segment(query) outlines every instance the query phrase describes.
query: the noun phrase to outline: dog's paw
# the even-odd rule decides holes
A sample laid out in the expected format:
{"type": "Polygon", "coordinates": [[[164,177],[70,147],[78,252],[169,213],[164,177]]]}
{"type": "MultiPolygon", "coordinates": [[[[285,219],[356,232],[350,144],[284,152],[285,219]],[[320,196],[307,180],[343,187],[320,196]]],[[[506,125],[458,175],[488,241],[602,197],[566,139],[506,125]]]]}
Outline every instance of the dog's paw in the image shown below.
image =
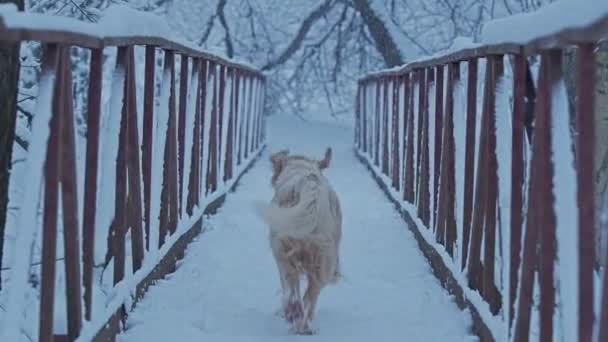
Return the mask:
{"type": "Polygon", "coordinates": [[[298,335],[316,335],[318,332],[311,324],[303,320],[299,322],[296,322],[292,325],[290,329],[290,333],[298,335]]]}

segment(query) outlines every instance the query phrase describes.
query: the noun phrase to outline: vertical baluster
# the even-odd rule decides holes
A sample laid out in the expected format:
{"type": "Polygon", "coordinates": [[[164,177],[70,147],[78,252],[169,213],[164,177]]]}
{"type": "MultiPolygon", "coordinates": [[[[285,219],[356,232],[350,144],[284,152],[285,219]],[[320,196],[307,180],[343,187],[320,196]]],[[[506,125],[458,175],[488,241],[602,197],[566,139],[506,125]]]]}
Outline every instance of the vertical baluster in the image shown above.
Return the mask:
{"type": "Polygon", "coordinates": [[[392,185],[395,190],[398,191],[400,190],[400,167],[399,140],[400,142],[399,135],[400,128],[399,125],[399,90],[401,78],[396,76],[393,79],[392,105],[393,103],[392,112],[392,137],[391,135],[392,143],[392,172],[391,170],[392,185]]]}
{"type": "Polygon", "coordinates": [[[179,191],[178,195],[179,202],[178,209],[181,215],[183,208],[182,198],[183,198],[184,171],[185,159],[185,144],[187,104],[188,98],[188,87],[189,75],[188,71],[189,67],[189,57],[183,53],[181,55],[179,86],[179,110],[178,115],[179,115],[177,128],[178,150],[178,175],[179,173],[178,182],[179,191]]]}
{"type": "Polygon", "coordinates": [[[217,154],[218,136],[217,132],[218,128],[218,78],[218,68],[215,63],[210,65],[210,70],[213,74],[213,94],[211,116],[209,132],[209,160],[208,165],[209,169],[208,174],[208,185],[207,187],[209,192],[214,192],[217,188],[217,154]]]}
{"type": "Polygon", "coordinates": [[[92,293],[95,235],[95,225],[97,186],[100,122],[100,111],[102,84],[103,49],[92,49],[91,54],[88,95],[87,116],[87,132],[84,199],[83,218],[83,240],[82,244],[83,254],[83,276],[85,319],[90,321],[92,317],[92,293]]]}
{"type": "Polygon", "coordinates": [[[132,267],[134,272],[140,269],[143,261],[144,249],[142,225],[142,210],[141,206],[142,200],[140,156],[138,146],[139,142],[137,102],[136,88],[134,47],[130,47],[128,51],[128,61],[127,76],[125,84],[127,98],[125,102],[127,107],[126,110],[127,136],[126,140],[129,147],[127,156],[128,190],[127,208],[128,222],[131,229],[132,267]]]}
{"type": "Polygon", "coordinates": [[[503,55],[493,55],[489,57],[488,65],[491,69],[491,87],[488,94],[487,115],[488,115],[487,130],[487,176],[486,180],[487,184],[487,189],[484,237],[484,249],[483,290],[486,300],[489,302],[492,313],[497,314],[500,307],[500,295],[494,282],[496,241],[496,216],[498,185],[497,163],[496,148],[496,94],[498,84],[503,74],[503,55]]]}
{"type": "Polygon", "coordinates": [[[80,253],[80,246],[78,216],[77,182],[75,140],[72,89],[72,65],[70,55],[70,48],[66,46],[62,50],[60,60],[60,71],[62,75],[60,85],[63,89],[61,101],[63,101],[63,110],[58,114],[64,117],[59,120],[61,125],[60,148],[60,174],[63,223],[64,257],[65,274],[66,280],[67,330],[69,340],[73,341],[79,336],[82,320],[80,253]]]}
{"type": "MultiPolygon", "coordinates": [[[[579,320],[578,325],[580,342],[591,342],[593,327],[593,282],[594,244],[595,214],[594,191],[594,149],[596,144],[594,126],[594,110],[595,78],[595,64],[593,50],[594,44],[580,44],[577,51],[576,83],[577,81],[576,122],[577,132],[576,139],[577,175],[577,199],[579,211],[578,219],[579,239],[578,243],[579,259],[579,277],[578,281],[579,293],[579,320]]],[[[603,333],[598,341],[608,340],[608,319],[605,312],[600,326],[603,333]]],[[[604,309],[606,312],[606,300],[604,296],[604,309]]]]}
{"type": "Polygon", "coordinates": [[[389,91],[390,77],[384,77],[382,83],[383,87],[382,96],[382,124],[382,164],[381,163],[382,172],[385,176],[389,176],[389,135],[390,135],[388,123],[389,109],[389,91]]]}
{"type": "Polygon", "coordinates": [[[466,126],[464,176],[463,223],[463,233],[462,242],[463,246],[462,269],[466,266],[469,249],[469,243],[471,227],[473,207],[474,166],[475,160],[476,127],[477,105],[477,81],[478,57],[468,59],[467,78],[467,103],[466,126]]]}
{"type": "Polygon", "coordinates": [[[167,127],[165,135],[165,143],[163,147],[163,171],[161,197],[160,219],[159,232],[159,248],[164,244],[167,234],[170,230],[170,218],[171,198],[170,194],[172,186],[171,183],[172,180],[170,176],[171,171],[170,149],[174,145],[170,140],[175,137],[170,131],[175,128],[173,123],[175,114],[175,55],[173,51],[169,50],[165,50],[165,55],[164,59],[165,63],[164,69],[164,73],[168,75],[168,79],[164,79],[163,82],[169,82],[169,91],[167,127]]]}
{"type": "Polygon", "coordinates": [[[483,99],[483,110],[480,131],[479,153],[477,165],[477,172],[473,212],[473,217],[469,251],[468,270],[469,286],[474,289],[480,289],[482,271],[480,257],[487,197],[487,164],[488,156],[487,149],[488,139],[487,135],[489,125],[488,110],[489,97],[491,92],[491,67],[489,61],[486,64],[483,99]]]}
{"type": "Polygon", "coordinates": [[[380,122],[381,108],[381,86],[379,80],[374,81],[376,93],[375,100],[374,125],[374,146],[373,150],[374,164],[376,166],[380,166],[379,154],[380,138],[380,126],[381,120],[380,122]]]}
{"type": "Polygon", "coordinates": [[[149,250],[151,209],[152,156],[153,148],[154,112],[155,72],[155,46],[146,46],[145,55],[145,73],[143,107],[144,105],[143,122],[142,163],[144,194],[145,245],[147,251],[149,250]]]}
{"type": "Polygon", "coordinates": [[[241,162],[239,152],[240,136],[239,132],[240,128],[239,126],[241,122],[240,100],[241,94],[241,70],[235,67],[234,80],[234,91],[233,89],[234,97],[234,119],[233,140],[233,150],[232,148],[233,158],[232,167],[241,165],[241,162]]]}
{"type": "Polygon", "coordinates": [[[63,75],[58,67],[58,60],[62,50],[55,44],[43,45],[42,71],[46,76],[55,76],[50,125],[50,129],[44,171],[44,196],[42,242],[41,256],[42,260],[39,326],[39,342],[53,342],[53,334],[54,304],[55,287],[57,231],[59,178],[60,168],[60,158],[61,154],[59,141],[62,134],[61,115],[65,102],[61,99],[67,95],[63,93],[66,89],[61,87],[63,75]]]}
{"type": "Polygon", "coordinates": [[[430,205],[429,180],[430,175],[429,164],[429,114],[429,89],[432,70],[425,68],[420,70],[421,79],[420,80],[419,105],[420,109],[419,114],[419,128],[421,135],[417,136],[420,143],[419,159],[420,161],[419,170],[420,174],[418,187],[419,215],[425,225],[430,228],[430,205]]]}
{"type": "Polygon", "coordinates": [[[441,165],[442,143],[444,99],[444,66],[439,64],[436,68],[436,87],[435,102],[436,100],[435,109],[435,134],[434,167],[433,173],[434,181],[434,185],[432,197],[434,205],[433,215],[433,222],[436,222],[437,218],[439,177],[440,175],[441,165]]]}
{"type": "MultiPolygon", "coordinates": [[[[116,284],[124,278],[125,270],[125,236],[128,224],[127,217],[127,188],[126,179],[127,175],[126,171],[128,142],[127,141],[127,117],[126,112],[128,107],[125,103],[122,108],[120,118],[119,138],[116,167],[115,192],[115,203],[114,219],[111,226],[108,247],[112,249],[109,255],[113,257],[114,261],[113,283],[116,284]]],[[[123,104],[128,98],[127,76],[128,70],[127,60],[128,56],[128,47],[122,46],[118,48],[117,57],[117,70],[123,70],[125,77],[121,80],[123,88],[123,104]]]]}
{"type": "Polygon", "coordinates": [[[192,77],[198,77],[198,85],[193,98],[195,102],[194,122],[191,152],[192,159],[190,167],[188,194],[186,209],[188,215],[192,216],[194,206],[200,204],[200,186],[201,146],[201,128],[202,110],[204,98],[203,90],[206,85],[204,82],[205,78],[204,62],[203,58],[193,59],[193,66],[192,77]]]}
{"type": "Polygon", "coordinates": [[[234,120],[235,114],[234,101],[235,93],[234,89],[235,81],[235,72],[233,68],[228,68],[228,73],[230,81],[231,80],[230,84],[231,88],[229,101],[230,105],[228,111],[228,116],[226,146],[225,158],[224,163],[224,177],[223,179],[225,183],[232,178],[232,174],[234,141],[234,120]]]}
{"type": "Polygon", "coordinates": [[[512,324],[514,315],[514,308],[518,284],[518,277],[521,261],[520,255],[521,251],[521,242],[523,218],[524,161],[523,160],[524,144],[524,119],[526,63],[525,57],[522,53],[514,55],[513,86],[513,108],[512,145],[511,178],[511,216],[510,220],[511,224],[510,247],[510,266],[509,297],[510,303],[509,318],[509,326],[512,324]]]}
{"type": "Polygon", "coordinates": [[[413,141],[414,123],[414,92],[416,79],[415,72],[407,73],[405,92],[406,102],[407,132],[405,165],[406,166],[404,190],[405,194],[405,200],[413,204],[415,196],[414,189],[414,183],[415,171],[413,154],[415,146],[415,142],[413,141]]]}

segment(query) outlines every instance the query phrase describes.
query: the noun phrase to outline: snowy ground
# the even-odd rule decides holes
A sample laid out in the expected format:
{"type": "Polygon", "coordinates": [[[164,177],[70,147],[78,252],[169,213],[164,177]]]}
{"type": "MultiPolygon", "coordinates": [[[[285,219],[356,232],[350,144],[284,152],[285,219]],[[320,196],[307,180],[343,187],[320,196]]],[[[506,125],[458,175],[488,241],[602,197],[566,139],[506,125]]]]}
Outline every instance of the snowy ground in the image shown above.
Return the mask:
{"type": "Polygon", "coordinates": [[[321,293],[315,324],[319,331],[317,336],[288,336],[288,326],[276,315],[280,302],[277,270],[269,247],[267,229],[250,208],[254,199],[271,199],[268,152],[242,180],[235,194],[230,194],[218,214],[205,221],[206,232],[190,245],[186,257],[176,272],[153,287],[129,318],[126,331],[119,337],[119,342],[138,341],[275,341],[292,340],[323,341],[368,341],[372,338],[379,338],[383,341],[405,338],[410,341],[476,341],[469,334],[471,316],[460,311],[432,274],[411,233],[365,169],[355,158],[352,149],[352,130],[330,125],[303,123],[285,119],[269,120],[269,150],[273,151],[287,147],[293,152],[306,154],[320,158],[327,145],[334,147],[334,158],[327,173],[341,199],[344,215],[341,261],[344,279],[334,287],[327,288],[321,293]]]}

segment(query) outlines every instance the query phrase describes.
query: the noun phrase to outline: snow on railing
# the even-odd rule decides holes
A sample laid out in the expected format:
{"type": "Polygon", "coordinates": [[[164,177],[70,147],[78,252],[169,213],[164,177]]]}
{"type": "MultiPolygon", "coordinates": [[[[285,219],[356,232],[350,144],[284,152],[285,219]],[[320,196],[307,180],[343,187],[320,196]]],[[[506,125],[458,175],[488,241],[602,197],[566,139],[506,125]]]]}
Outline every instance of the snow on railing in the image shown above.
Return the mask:
{"type": "Polygon", "coordinates": [[[28,173],[25,194],[17,222],[18,226],[10,278],[3,295],[7,300],[0,328],[0,341],[19,341],[22,331],[40,341],[51,341],[59,336],[86,341],[111,338],[120,328],[120,322],[149,285],[171,270],[188,242],[201,231],[203,212],[213,209],[264,147],[265,135],[263,112],[265,77],[253,67],[206,52],[176,38],[162,19],[121,6],[110,7],[97,23],[84,23],[73,19],[19,12],[8,6],[0,7],[0,42],[38,41],[42,44],[42,69],[26,169],[28,173]],[[82,48],[90,52],[86,116],[86,138],[75,133],[75,115],[73,105],[71,48],[82,48]],[[42,239],[42,258],[39,308],[26,307],[32,250],[35,239],[42,239]],[[113,76],[104,84],[104,69],[113,67],[104,62],[104,53],[109,50],[116,54],[113,76]],[[64,268],[56,269],[57,237],[63,237],[64,268]],[[145,66],[139,69],[135,57],[137,51],[145,54],[145,66]],[[143,100],[138,102],[136,81],[143,80],[143,100]],[[102,108],[102,92],[110,92],[108,111],[102,108]],[[156,63],[163,60],[162,70],[156,71],[156,63]],[[42,224],[37,213],[40,205],[43,213],[42,224]],[[104,271],[112,275],[108,281],[104,271]]]}
{"type": "MultiPolygon", "coordinates": [[[[355,149],[391,197],[413,221],[411,228],[439,277],[461,306],[470,308],[475,322],[475,331],[483,339],[500,341],[555,340],[591,342],[608,340],[608,272],[594,269],[595,200],[594,195],[594,98],[596,90],[596,45],[608,37],[608,4],[593,2],[598,6],[581,5],[581,15],[573,14],[567,26],[551,26],[554,30],[524,37],[505,36],[503,41],[496,38],[512,24],[520,25],[531,20],[540,27],[539,15],[508,19],[488,25],[487,44],[465,44],[443,54],[421,59],[400,67],[368,74],[360,78],[356,101],[355,149]],[[575,62],[572,67],[575,83],[575,113],[570,113],[563,62],[565,48],[574,48],[575,62]],[[531,66],[529,57],[540,57],[540,65],[531,66]],[[538,69],[539,78],[535,79],[532,68],[538,69]]],[[[571,14],[580,4],[559,1],[554,6],[565,3],[571,14]]]]}

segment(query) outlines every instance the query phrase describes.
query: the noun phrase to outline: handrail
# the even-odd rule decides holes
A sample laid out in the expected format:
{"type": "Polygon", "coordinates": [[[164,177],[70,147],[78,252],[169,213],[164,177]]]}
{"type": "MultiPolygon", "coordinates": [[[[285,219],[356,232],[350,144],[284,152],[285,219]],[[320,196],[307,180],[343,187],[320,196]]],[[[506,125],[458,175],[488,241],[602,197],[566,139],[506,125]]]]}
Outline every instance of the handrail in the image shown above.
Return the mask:
{"type": "Polygon", "coordinates": [[[470,58],[475,58],[480,56],[514,54],[520,53],[531,54],[537,53],[542,50],[555,49],[561,49],[582,43],[593,43],[608,39],[608,15],[599,18],[584,26],[573,28],[568,27],[553,33],[548,33],[523,42],[515,42],[507,40],[499,42],[494,42],[487,44],[470,44],[474,46],[460,48],[455,51],[450,51],[442,53],[429,57],[424,57],[395,68],[368,73],[358,79],[360,83],[374,78],[388,76],[397,76],[414,70],[438,65],[464,61],[470,58]]]}
{"type": "MultiPolygon", "coordinates": [[[[31,41],[37,41],[44,43],[68,44],[89,49],[99,49],[105,47],[139,45],[148,45],[167,50],[172,50],[177,53],[202,58],[231,67],[237,67],[261,77],[266,77],[260,70],[249,64],[229,59],[202,49],[188,42],[178,39],[168,32],[161,34],[157,32],[149,33],[135,28],[135,33],[122,35],[112,32],[108,35],[103,34],[106,29],[105,22],[99,23],[90,23],[70,18],[33,13],[17,12],[0,13],[0,41],[10,42],[31,41]],[[43,24],[37,24],[35,20],[42,20],[43,24]]],[[[128,15],[136,13],[141,16],[141,12],[134,10],[122,5],[115,5],[110,8],[108,15],[112,21],[128,20],[128,15]]],[[[157,21],[161,19],[151,15],[145,15],[157,21]]]]}

